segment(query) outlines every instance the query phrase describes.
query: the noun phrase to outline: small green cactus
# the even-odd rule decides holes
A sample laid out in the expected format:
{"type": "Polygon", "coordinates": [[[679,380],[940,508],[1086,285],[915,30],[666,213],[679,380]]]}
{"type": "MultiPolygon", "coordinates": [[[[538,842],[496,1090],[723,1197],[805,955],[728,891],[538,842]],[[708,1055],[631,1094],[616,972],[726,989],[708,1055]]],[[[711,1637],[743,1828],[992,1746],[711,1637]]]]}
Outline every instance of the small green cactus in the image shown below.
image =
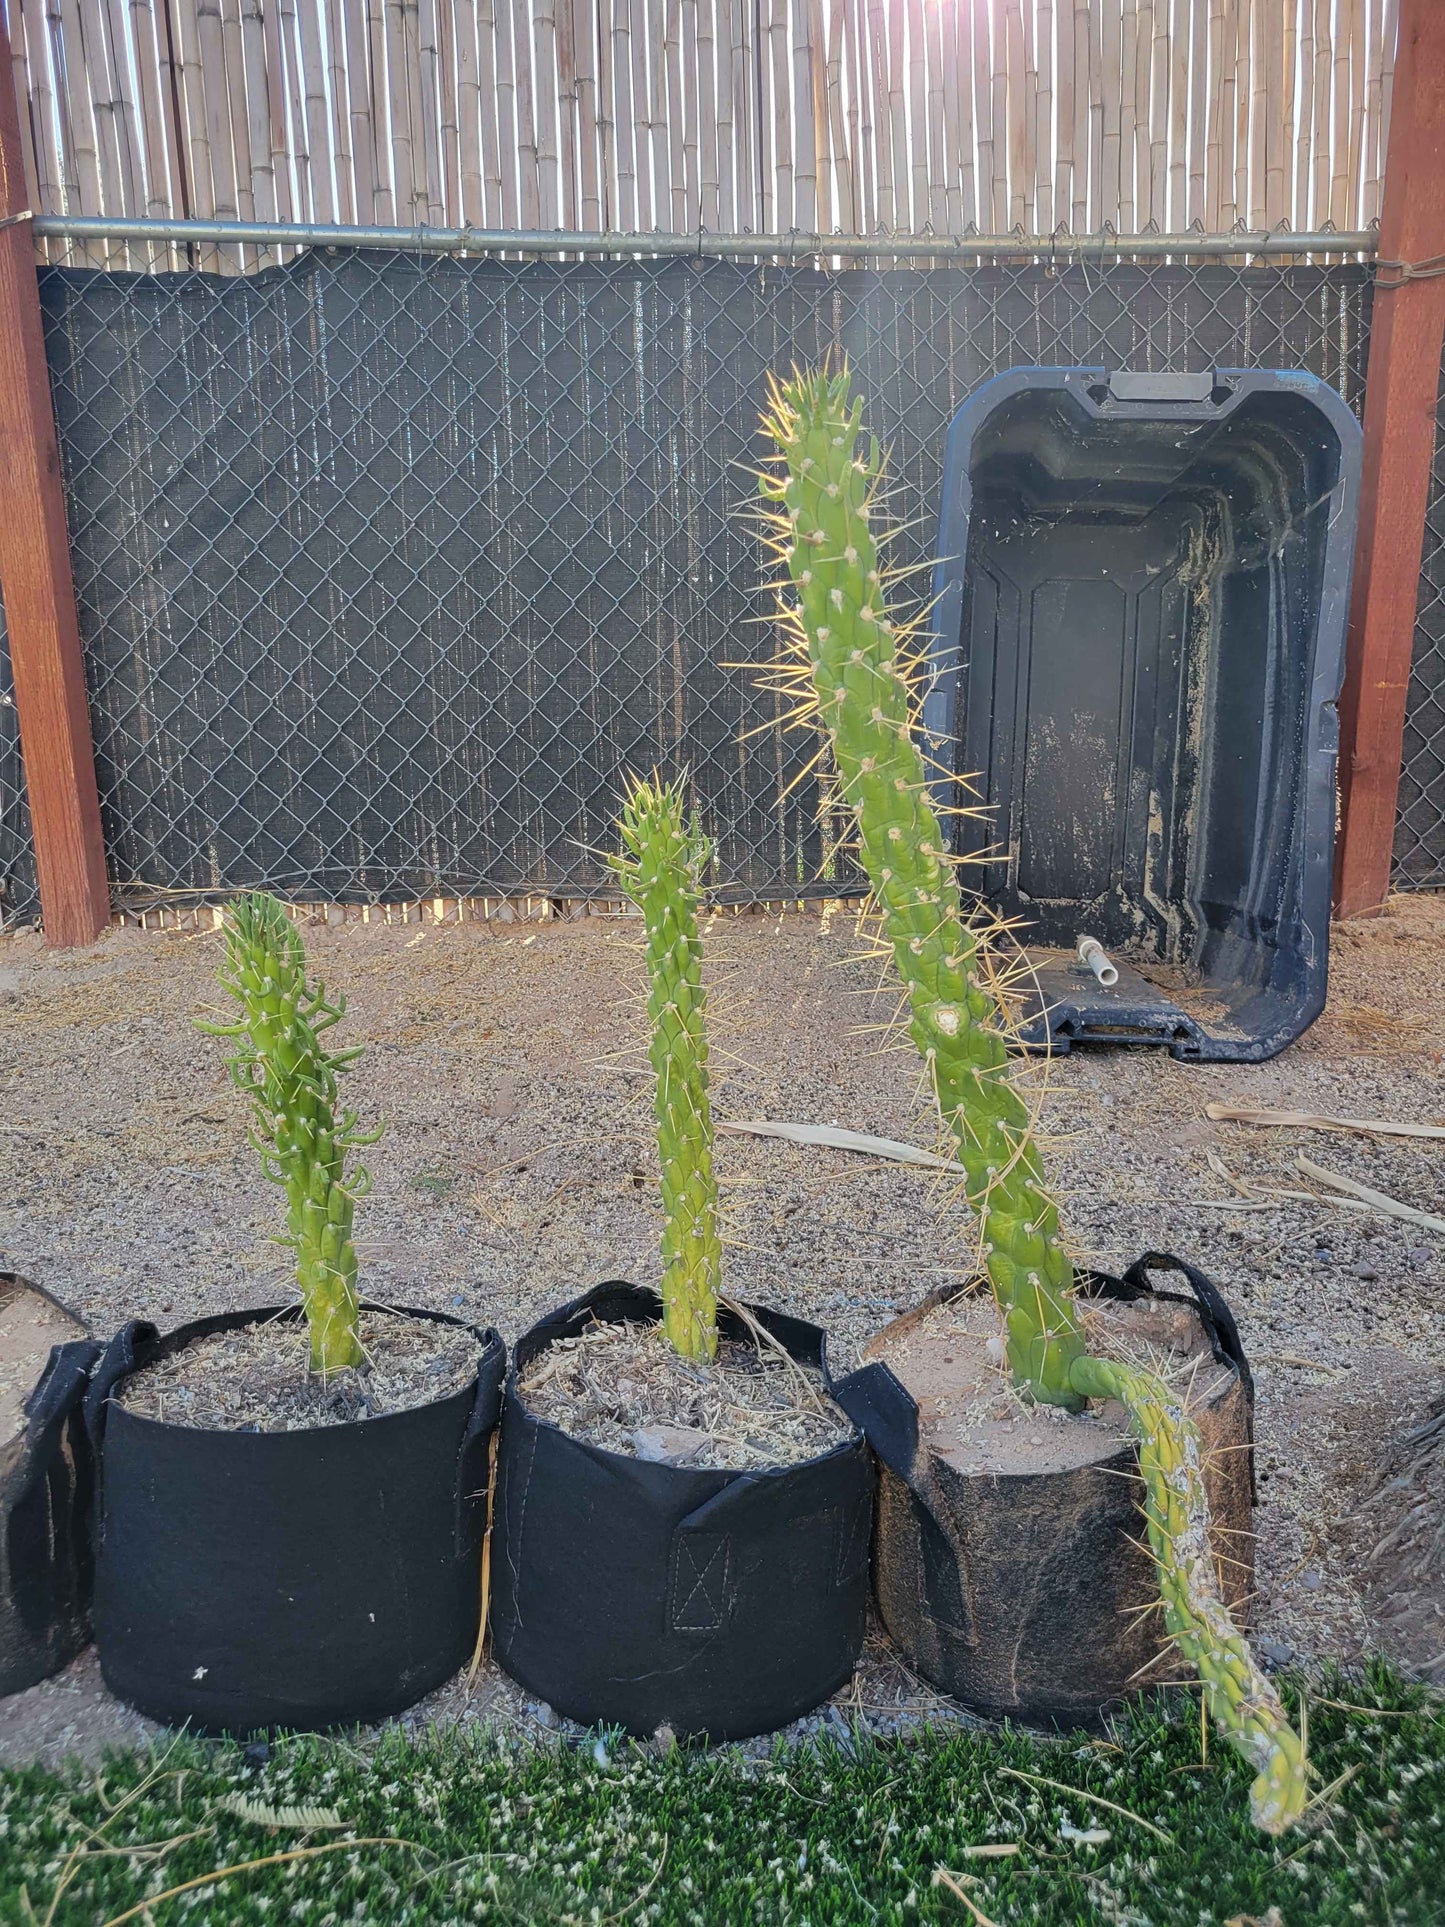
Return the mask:
{"type": "Polygon", "coordinates": [[[697,923],[702,877],[712,857],[712,846],[687,815],[682,781],[669,786],[655,780],[631,782],[619,823],[623,849],[609,863],[642,914],[649,982],[648,1011],[652,1029],[648,1056],[656,1078],[654,1105],[664,1210],[662,1291],[665,1335],[682,1357],[699,1359],[715,1357],[721,1260],[707,1061],[706,994],[701,978],[701,946],[697,923]]]}
{"type": "Polygon", "coordinates": [[[298,1283],[309,1328],[311,1370],[324,1374],[364,1362],[358,1334],[357,1258],[351,1239],[354,1203],[370,1186],[365,1168],[346,1169],[352,1148],[377,1142],[382,1131],[360,1134],[355,1113],[346,1109],[338,1124],[335,1113],[339,1077],[360,1054],[360,1046],[328,1053],[320,1036],[345,1014],[345,997],[328,999],[323,984],[308,979],[303,941],[279,900],[259,891],[232,904],[226,927],[226,958],[219,980],[241,1009],[235,1024],[199,1024],[207,1033],[240,1041],[228,1067],[234,1084],[253,1100],[251,1140],[268,1178],[286,1189],[288,1243],[295,1251],[298,1283]]]}
{"type": "Polygon", "coordinates": [[[858,851],[909,1001],[909,1023],[980,1220],[984,1264],[1005,1319],[1007,1357],[1016,1382],[1032,1397],[1075,1409],[1088,1397],[1120,1399],[1139,1445],[1149,1531],[1169,1630],[1204,1682],[1209,1704],[1223,1731],[1257,1769],[1251,1802],[1257,1823],[1275,1833],[1299,1819],[1307,1800],[1305,1756],[1273,1687],[1257,1669],[1221,1598],[1208,1546],[1208,1519],[1197,1429],[1157,1374],[1088,1355],[1073,1301],[1074,1276],[1025,1105],[1008,1076],[1006,1025],[996,992],[982,975],[979,938],[969,923],[916,738],[917,715],[907,660],[890,615],[871,514],[882,466],[876,443],[860,456],[861,410],[843,373],[800,376],[772,389],[763,425],[777,452],[777,467],[763,479],[763,496],[775,505],[775,546],[797,600],[783,608],[794,642],[798,694],[811,698],[829,740],[840,797],[856,823],[858,851]]]}

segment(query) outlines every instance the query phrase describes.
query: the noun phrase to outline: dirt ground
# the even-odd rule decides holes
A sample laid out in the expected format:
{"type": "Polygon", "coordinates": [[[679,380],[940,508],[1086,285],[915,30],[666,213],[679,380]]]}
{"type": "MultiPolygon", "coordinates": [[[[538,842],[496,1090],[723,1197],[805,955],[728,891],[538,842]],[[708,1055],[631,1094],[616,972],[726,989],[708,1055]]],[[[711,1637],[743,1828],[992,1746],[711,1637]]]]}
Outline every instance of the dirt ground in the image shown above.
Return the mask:
{"type": "MultiPolygon", "coordinates": [[[[1209,1123],[1207,1100],[1420,1122],[1445,1121],[1445,899],[1397,899],[1386,916],[1335,931],[1330,1008],[1300,1042],[1264,1066],[1184,1066],[1153,1050],[1080,1053],[1047,1065],[1053,1171],[1080,1252],[1115,1270],[1148,1247],[1189,1253],[1219,1280],[1237,1311],[1259,1388],[1258,1637],[1270,1662],[1355,1656],[1388,1637],[1370,1617],[1367,1554],[1389,1514],[1361,1507],[1396,1434],[1420,1422],[1445,1388],[1445,1242],[1421,1227],[1319,1201],[1241,1210],[1208,1154],[1249,1181],[1299,1186],[1298,1154],[1430,1213],[1445,1213],[1445,1143],[1209,1123]]],[[[530,924],[314,925],[307,936],[318,969],[351,1000],[344,1040],[367,1045],[349,1091],[364,1120],[385,1118],[387,1137],[367,1158],[376,1187],[357,1215],[364,1284],[380,1300],[463,1311],[512,1338],[543,1310],[607,1277],[656,1280],[658,1221],[632,930],[622,920],[530,924]]],[[[169,1325],[200,1312],[287,1298],[287,1256],[270,1242],[279,1203],[246,1143],[242,1101],[228,1089],[220,1044],[194,1031],[192,1017],[216,1006],[217,934],[124,929],[82,952],[50,956],[32,933],[0,939],[0,1265],[35,1278],[106,1334],[131,1315],[169,1325]]],[[[943,1177],[842,1152],[730,1137],[717,1145],[728,1218],[730,1290],[826,1322],[837,1368],[893,1313],[971,1268],[971,1223],[943,1177]]],[[[933,1145],[913,1054],[877,1030],[893,1000],[874,997],[850,913],[728,916],[711,932],[719,1115],[828,1123],[933,1145]]],[[[0,1760],[47,1758],[137,1736],[146,1724],[107,1697],[90,1653],[57,1679],[0,1704],[0,1760]]],[[[549,1712],[485,1669],[471,1695],[456,1681],[411,1716],[554,1723],[549,1712]]],[[[876,1642],[843,1711],[871,1708],[880,1721],[934,1704],[876,1642]]]]}

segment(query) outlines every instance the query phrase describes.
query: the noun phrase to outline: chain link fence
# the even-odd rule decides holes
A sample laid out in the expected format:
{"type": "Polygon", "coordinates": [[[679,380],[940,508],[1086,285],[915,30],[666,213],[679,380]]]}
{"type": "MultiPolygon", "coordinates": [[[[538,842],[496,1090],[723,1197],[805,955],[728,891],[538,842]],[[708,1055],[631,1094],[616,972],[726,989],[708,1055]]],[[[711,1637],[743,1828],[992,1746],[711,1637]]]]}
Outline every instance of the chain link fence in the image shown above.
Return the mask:
{"type": "Polygon", "coordinates": [[[1431,482],[1406,719],[1394,856],[1394,883],[1401,889],[1445,889],[1445,370],[1443,366],[1431,482]]]}
{"type": "MultiPolygon", "coordinates": [[[[946,424],[967,394],[994,371],[1025,363],[1169,369],[1308,367],[1361,406],[1371,294],[1367,267],[1140,264],[826,271],[715,260],[518,262],[318,251],[251,278],[41,271],[111,875],[124,904],[215,897],[255,883],[317,902],[609,893],[601,862],[625,770],[687,768],[738,899],[846,893],[857,879],[826,860],[806,739],[734,663],[766,655],[764,559],[750,515],[766,371],[846,354],[875,431],[891,446],[901,565],[932,555],[946,424]]],[[[15,917],[33,902],[5,721],[0,708],[0,866],[15,917]]]]}

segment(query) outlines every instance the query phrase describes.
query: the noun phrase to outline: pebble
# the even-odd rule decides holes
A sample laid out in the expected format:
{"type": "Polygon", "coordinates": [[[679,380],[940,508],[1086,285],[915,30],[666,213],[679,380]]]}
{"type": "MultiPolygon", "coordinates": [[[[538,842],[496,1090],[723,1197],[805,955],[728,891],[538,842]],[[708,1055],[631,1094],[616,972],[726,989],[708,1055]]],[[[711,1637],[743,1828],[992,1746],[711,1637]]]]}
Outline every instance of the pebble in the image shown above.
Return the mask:
{"type": "Polygon", "coordinates": [[[1321,1265],[1329,1265],[1334,1263],[1334,1253],[1332,1249],[1325,1247],[1317,1247],[1313,1254],[1315,1263],[1321,1265]]]}
{"type": "Polygon", "coordinates": [[[1378,1281],[1380,1274],[1372,1265],[1362,1260],[1353,1267],[1353,1276],[1365,1282],[1374,1282],[1378,1281]]]}
{"type": "Polygon", "coordinates": [[[1258,1654],[1270,1665],[1280,1667],[1289,1665],[1295,1658],[1294,1649],[1286,1643],[1267,1637],[1261,1637],[1256,1642],[1258,1654]]]}
{"type": "Polygon", "coordinates": [[[1413,1267],[1418,1268],[1426,1266],[1432,1263],[1436,1256],[1434,1249],[1430,1247],[1421,1246],[1410,1249],[1407,1255],[1407,1262],[1413,1267]]]}
{"type": "Polygon", "coordinates": [[[1300,1576],[1302,1586],[1309,1591],[1318,1591],[1322,1584],[1322,1577],[1318,1570],[1312,1569],[1305,1569],[1300,1576]]]}

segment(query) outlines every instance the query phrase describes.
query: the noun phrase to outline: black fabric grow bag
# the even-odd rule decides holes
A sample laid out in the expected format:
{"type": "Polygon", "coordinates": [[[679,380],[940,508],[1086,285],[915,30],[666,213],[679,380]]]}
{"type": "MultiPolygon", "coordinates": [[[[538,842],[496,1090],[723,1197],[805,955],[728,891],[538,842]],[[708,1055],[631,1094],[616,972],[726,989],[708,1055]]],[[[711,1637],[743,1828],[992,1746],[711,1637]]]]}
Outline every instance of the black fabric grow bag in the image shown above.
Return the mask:
{"type": "MultiPolygon", "coordinates": [[[[495,1332],[476,1332],[483,1350],[474,1382],[425,1406],[333,1426],[286,1432],[223,1431],[168,1424],[129,1412],[110,1395],[124,1375],[205,1335],[277,1315],[255,1309],[195,1320],[160,1338],[153,1325],[133,1321],[112,1340],[94,1374],[85,1410],[99,1465],[95,1635],[105,1681],[117,1695],[157,1720],[206,1732],[245,1733],[272,1727],[317,1729],[376,1720],[402,1710],[454,1673],[474,1648],[480,1609],[480,1549],[485,1527],[488,1439],[497,1419],[506,1352],[495,1332]]],[[[409,1316],[461,1324],[436,1312],[411,1310],[409,1316]]]]}
{"type": "Polygon", "coordinates": [[[1360,426],[1338,394],[1302,370],[1143,375],[1065,368],[1018,368],[980,385],[949,427],[940,528],[935,673],[923,714],[945,768],[974,778],[988,813],[955,818],[958,853],[980,859],[979,888],[1002,913],[1020,920],[1042,981],[1028,1041],[1164,1043],[1178,1058],[1249,1060],[1271,1057],[1319,1015],[1325,996],[1334,835],[1337,723],[1360,466],[1360,426]],[[1099,938],[1121,971],[1106,990],[1071,955],[1080,933],[1099,938]]]}
{"type": "MultiPolygon", "coordinates": [[[[0,1696],[18,1692],[48,1677],[75,1656],[89,1640],[92,1584],[92,1458],[81,1410],[91,1367],[100,1354],[99,1344],[79,1338],[53,1346],[43,1372],[25,1404],[23,1430],[0,1454],[0,1696]]],[[[39,1295],[74,1317],[36,1285],[6,1276],[2,1282],[39,1295]]]]}
{"type": "MultiPolygon", "coordinates": [[[[930,1451],[921,1437],[917,1404],[886,1363],[873,1361],[836,1383],[833,1395],[866,1434],[883,1464],[874,1559],[879,1608],[890,1635],[914,1671],[979,1713],[1061,1728],[1095,1724],[1132,1693],[1178,1674],[1161,1656],[1162,1621],[1143,1610],[1159,1597],[1141,1514],[1136,1448],[1127,1442],[1109,1456],[1073,1470],[1038,1474],[963,1473],[930,1451]]],[[[1169,1254],[1147,1253],[1121,1279],[1090,1272],[1080,1282],[1085,1294],[1128,1301],[1149,1298],[1186,1305],[1197,1314],[1216,1361],[1229,1369],[1228,1384],[1199,1416],[1224,1445],[1208,1472],[1215,1520],[1231,1550],[1223,1585],[1233,1611],[1246,1617],[1252,1576],[1253,1383],[1230,1309],[1208,1276],[1169,1254]],[[1155,1290],[1148,1281],[1151,1268],[1182,1272],[1192,1296],[1155,1290]]],[[[937,1293],[921,1309],[956,1296],[959,1287],[937,1293]]]]}
{"type": "MultiPolygon", "coordinates": [[[[776,1729],[818,1705],[850,1677],[863,1644],[875,1471],[861,1436],[800,1465],[757,1472],[689,1469],[644,1462],[576,1440],[526,1409],[517,1377],[548,1346],[594,1321],[658,1320],[661,1305],[656,1292],[611,1281],[556,1311],[518,1340],[507,1382],[499,1463],[492,1622],[497,1660],[523,1686],[575,1721],[649,1735],[661,1727],[726,1741],[776,1729]]],[[[828,1385],[825,1334],[816,1325],[754,1307],[753,1316],[801,1362],[820,1369],[828,1385]]],[[[723,1336],[747,1338],[743,1322],[725,1310],[719,1314],[723,1336]]]]}

